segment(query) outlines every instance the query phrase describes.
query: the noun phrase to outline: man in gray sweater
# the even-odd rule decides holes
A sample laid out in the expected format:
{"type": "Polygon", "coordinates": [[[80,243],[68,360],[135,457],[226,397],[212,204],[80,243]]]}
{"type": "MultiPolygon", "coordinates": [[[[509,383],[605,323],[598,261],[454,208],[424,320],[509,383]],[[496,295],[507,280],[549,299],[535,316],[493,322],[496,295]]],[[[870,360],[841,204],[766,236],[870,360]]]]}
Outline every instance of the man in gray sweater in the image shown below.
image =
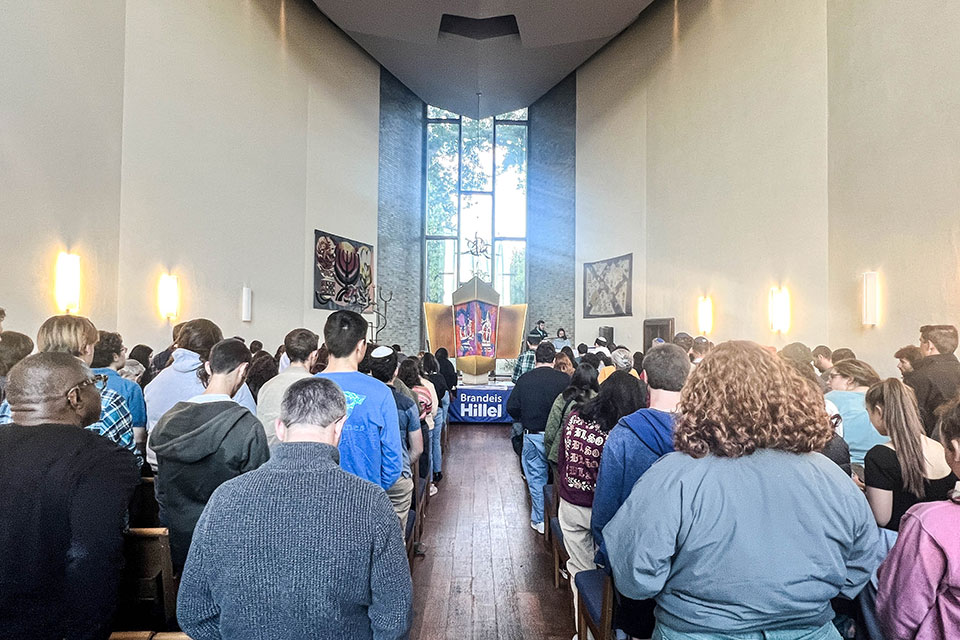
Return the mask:
{"type": "Polygon", "coordinates": [[[269,461],[260,468],[224,483],[212,495],[196,527],[178,595],[178,619],[182,629],[195,640],[328,639],[352,638],[382,640],[407,638],[412,620],[412,586],[400,526],[389,499],[381,488],[340,469],[337,446],[346,416],[345,398],[337,385],[325,378],[309,378],[295,382],[284,395],[276,433],[280,441],[269,461]]]}

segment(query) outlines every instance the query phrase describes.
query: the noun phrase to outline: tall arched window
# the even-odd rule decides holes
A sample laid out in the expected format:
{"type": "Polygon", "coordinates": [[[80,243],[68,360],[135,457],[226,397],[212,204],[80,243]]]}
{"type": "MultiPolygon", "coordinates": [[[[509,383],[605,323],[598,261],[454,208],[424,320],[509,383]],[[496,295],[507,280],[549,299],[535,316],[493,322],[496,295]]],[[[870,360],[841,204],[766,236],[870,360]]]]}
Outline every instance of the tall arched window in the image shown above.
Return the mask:
{"type": "Polygon", "coordinates": [[[526,302],[526,206],[527,184],[527,110],[523,109],[482,120],[468,118],[431,106],[426,106],[425,244],[426,254],[425,301],[450,304],[453,291],[475,276],[491,283],[501,296],[501,304],[517,304],[526,302]]]}

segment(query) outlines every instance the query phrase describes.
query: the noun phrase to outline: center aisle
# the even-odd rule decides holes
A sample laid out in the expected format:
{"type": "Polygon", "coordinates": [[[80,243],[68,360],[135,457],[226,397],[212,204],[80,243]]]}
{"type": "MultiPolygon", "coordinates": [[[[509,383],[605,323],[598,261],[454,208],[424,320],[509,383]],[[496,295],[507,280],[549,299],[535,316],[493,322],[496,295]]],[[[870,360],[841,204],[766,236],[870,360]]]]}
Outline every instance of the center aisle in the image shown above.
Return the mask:
{"type": "Polygon", "coordinates": [[[439,493],[430,499],[424,533],[426,556],[415,558],[412,568],[415,616],[411,636],[415,640],[463,639],[568,640],[575,634],[570,589],[553,589],[552,556],[542,537],[529,527],[529,499],[509,437],[510,427],[456,424],[450,429],[449,452],[444,450],[444,476],[439,493]]]}

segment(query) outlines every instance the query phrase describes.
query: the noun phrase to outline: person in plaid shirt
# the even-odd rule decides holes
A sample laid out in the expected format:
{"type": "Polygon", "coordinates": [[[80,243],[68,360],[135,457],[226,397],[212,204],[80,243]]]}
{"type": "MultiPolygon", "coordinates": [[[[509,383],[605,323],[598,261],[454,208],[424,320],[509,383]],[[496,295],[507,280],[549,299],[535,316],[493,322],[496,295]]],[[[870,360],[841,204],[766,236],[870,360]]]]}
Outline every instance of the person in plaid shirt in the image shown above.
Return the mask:
{"type": "Polygon", "coordinates": [[[517,380],[525,373],[535,368],[535,350],[542,340],[541,336],[534,329],[527,337],[526,345],[527,349],[518,356],[512,376],[512,381],[515,385],[517,380]]]}
{"type": "MultiPolygon", "coordinates": [[[[88,366],[92,363],[94,348],[99,339],[99,334],[93,323],[87,318],[80,316],[62,315],[49,318],[40,327],[37,338],[37,347],[40,352],[56,352],[69,353],[79,358],[88,366]]],[[[143,460],[134,440],[132,417],[124,399],[117,393],[105,388],[105,383],[101,383],[101,411],[100,420],[86,427],[118,444],[122,448],[129,450],[135,455],[138,466],[142,466],[143,460]]]]}

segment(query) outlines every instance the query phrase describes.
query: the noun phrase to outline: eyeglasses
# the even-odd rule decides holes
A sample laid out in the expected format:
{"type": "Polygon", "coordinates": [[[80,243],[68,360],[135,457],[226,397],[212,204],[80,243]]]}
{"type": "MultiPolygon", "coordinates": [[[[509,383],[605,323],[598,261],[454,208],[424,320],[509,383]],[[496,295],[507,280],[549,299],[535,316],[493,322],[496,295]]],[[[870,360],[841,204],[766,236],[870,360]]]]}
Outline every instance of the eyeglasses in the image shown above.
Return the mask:
{"type": "Polygon", "coordinates": [[[107,386],[108,376],[101,374],[97,374],[89,378],[84,380],[70,388],[65,395],[68,397],[74,390],[78,391],[87,386],[93,384],[98,391],[99,392],[103,392],[107,386]]]}

